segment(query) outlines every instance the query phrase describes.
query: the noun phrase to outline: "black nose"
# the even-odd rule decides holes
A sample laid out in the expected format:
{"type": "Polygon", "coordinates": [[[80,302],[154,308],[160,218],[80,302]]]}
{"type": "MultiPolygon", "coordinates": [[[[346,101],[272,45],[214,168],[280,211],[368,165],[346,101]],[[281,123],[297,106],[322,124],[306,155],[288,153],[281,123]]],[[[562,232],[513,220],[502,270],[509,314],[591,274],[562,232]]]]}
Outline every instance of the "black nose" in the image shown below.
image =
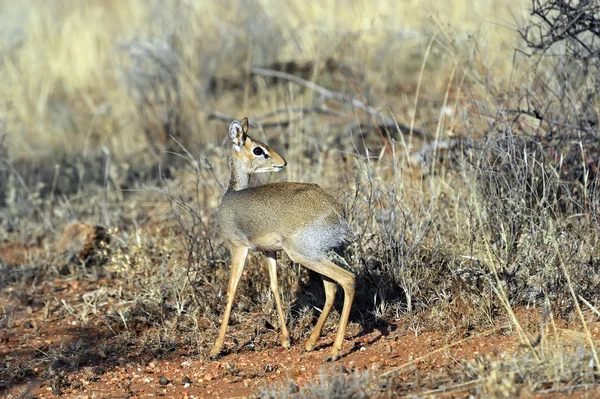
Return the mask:
{"type": "Polygon", "coordinates": [[[288,161],[284,160],[284,166],[283,164],[284,167],[287,166],[287,162],[288,161]]]}

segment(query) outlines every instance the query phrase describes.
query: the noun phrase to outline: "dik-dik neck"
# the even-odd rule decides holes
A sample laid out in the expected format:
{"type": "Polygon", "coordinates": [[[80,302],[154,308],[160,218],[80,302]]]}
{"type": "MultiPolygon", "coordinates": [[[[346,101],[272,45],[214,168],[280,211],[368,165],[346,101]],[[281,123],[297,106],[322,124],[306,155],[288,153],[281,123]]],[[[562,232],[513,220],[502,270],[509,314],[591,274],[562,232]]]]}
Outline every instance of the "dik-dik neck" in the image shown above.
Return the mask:
{"type": "Polygon", "coordinates": [[[229,184],[225,194],[234,191],[238,191],[247,188],[249,184],[249,175],[246,171],[241,161],[232,156],[229,163],[231,172],[229,184]]]}

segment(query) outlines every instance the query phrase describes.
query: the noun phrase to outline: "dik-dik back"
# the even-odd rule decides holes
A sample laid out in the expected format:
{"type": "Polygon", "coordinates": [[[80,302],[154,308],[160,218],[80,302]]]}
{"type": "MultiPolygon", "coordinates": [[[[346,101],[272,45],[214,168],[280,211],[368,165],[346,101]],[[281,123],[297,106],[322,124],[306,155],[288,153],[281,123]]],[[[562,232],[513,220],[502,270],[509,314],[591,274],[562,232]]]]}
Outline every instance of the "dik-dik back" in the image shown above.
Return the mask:
{"type": "Polygon", "coordinates": [[[219,212],[222,232],[225,239],[232,243],[245,243],[255,250],[281,250],[284,242],[309,252],[312,257],[318,258],[330,249],[338,246],[350,237],[349,227],[343,216],[342,208],[334,199],[316,184],[294,183],[273,183],[242,190],[229,192],[223,197],[219,212]]]}

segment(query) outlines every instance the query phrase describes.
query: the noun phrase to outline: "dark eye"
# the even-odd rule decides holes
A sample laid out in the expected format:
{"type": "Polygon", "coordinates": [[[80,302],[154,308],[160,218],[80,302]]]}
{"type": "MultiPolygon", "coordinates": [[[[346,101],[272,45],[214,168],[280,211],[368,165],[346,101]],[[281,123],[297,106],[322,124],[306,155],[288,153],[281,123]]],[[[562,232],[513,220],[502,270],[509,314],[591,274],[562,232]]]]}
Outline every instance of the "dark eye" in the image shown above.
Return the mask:
{"type": "Polygon", "coordinates": [[[257,156],[260,156],[264,154],[264,152],[262,148],[260,147],[256,147],[253,149],[253,153],[257,156]]]}

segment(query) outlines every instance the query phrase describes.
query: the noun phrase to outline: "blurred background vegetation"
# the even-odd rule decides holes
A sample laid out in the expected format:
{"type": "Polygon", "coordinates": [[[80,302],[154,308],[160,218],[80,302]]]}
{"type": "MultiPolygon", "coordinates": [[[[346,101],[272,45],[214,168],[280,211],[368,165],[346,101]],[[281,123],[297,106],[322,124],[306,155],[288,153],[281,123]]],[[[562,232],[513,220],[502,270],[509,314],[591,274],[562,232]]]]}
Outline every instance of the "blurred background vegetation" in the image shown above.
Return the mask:
{"type": "MultiPolygon", "coordinates": [[[[429,43],[434,39],[423,70],[422,87],[426,101],[441,100],[449,84],[456,91],[458,82],[484,80],[500,84],[511,77],[514,49],[518,44],[516,26],[524,17],[521,2],[468,1],[460,0],[441,3],[434,1],[374,1],[284,3],[275,5],[268,1],[132,1],[128,0],[84,1],[47,1],[1,2],[0,65],[2,69],[0,119],[9,135],[8,144],[12,159],[66,156],[73,153],[88,153],[104,147],[118,158],[138,156],[166,144],[165,130],[172,130],[195,150],[206,143],[215,143],[222,139],[222,124],[209,121],[210,109],[238,117],[260,114],[287,106],[309,106],[315,101],[309,92],[290,98],[286,90],[249,93],[248,76],[252,67],[268,67],[278,62],[313,63],[310,77],[346,94],[366,100],[386,112],[391,111],[401,120],[410,120],[417,82],[429,43]],[[327,77],[326,60],[338,63],[341,73],[327,77]],[[155,108],[153,113],[140,108],[151,105],[155,108]],[[170,122],[178,125],[165,128],[170,122]]],[[[431,122],[417,117],[416,124],[431,122]]]]}

